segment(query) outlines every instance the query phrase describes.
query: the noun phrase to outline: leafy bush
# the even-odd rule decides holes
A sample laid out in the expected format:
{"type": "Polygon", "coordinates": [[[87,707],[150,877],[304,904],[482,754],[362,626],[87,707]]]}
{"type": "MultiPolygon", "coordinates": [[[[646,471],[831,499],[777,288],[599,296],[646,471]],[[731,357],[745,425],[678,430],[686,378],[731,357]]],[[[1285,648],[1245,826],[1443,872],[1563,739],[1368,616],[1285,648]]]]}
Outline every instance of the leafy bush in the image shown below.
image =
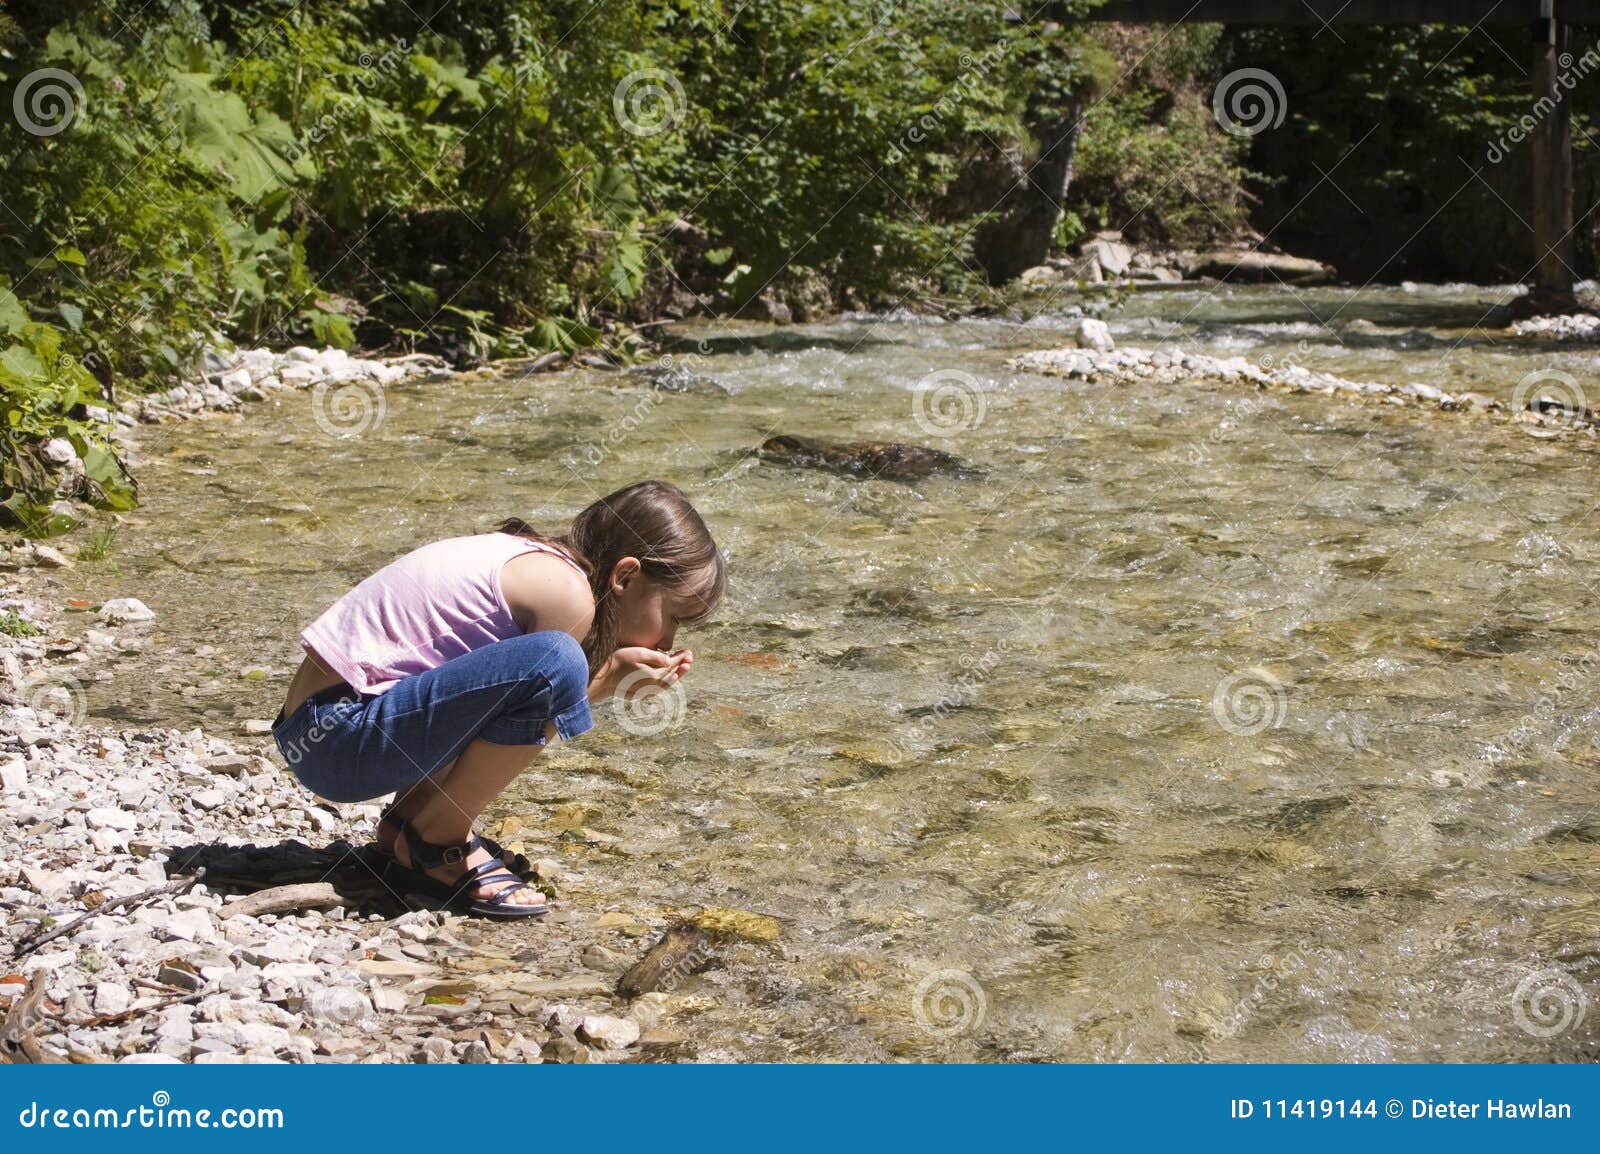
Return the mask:
{"type": "Polygon", "coordinates": [[[1226,135],[1214,121],[1207,79],[1222,30],[1219,25],[1186,25],[1171,29],[1115,26],[1097,32],[1103,46],[1115,59],[1122,79],[1088,110],[1069,207],[1091,227],[1116,227],[1135,241],[1197,244],[1233,238],[1247,227],[1251,197],[1246,189],[1248,141],[1226,135]]]}

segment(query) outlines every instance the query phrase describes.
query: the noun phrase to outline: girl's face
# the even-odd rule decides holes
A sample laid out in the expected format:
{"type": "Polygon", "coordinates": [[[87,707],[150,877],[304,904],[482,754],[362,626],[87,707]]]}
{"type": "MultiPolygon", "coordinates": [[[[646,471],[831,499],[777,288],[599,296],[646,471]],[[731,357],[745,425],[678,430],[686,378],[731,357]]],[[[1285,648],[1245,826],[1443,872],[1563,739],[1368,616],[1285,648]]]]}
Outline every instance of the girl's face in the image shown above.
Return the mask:
{"type": "Polygon", "coordinates": [[[636,558],[627,557],[620,560],[613,572],[611,591],[618,605],[617,647],[642,646],[670,652],[678,622],[700,610],[697,604],[651,578],[640,569],[636,558]]]}

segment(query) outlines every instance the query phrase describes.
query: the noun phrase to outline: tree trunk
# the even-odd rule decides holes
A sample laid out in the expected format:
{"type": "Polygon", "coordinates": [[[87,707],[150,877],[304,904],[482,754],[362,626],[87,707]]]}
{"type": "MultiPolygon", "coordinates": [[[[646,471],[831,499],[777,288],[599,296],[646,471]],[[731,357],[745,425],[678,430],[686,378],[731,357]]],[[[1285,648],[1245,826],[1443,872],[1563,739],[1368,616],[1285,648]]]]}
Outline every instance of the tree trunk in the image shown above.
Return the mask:
{"type": "Polygon", "coordinates": [[[1533,224],[1537,261],[1529,294],[1521,303],[1523,311],[1538,313],[1571,313],[1579,310],[1574,294],[1573,191],[1569,100],[1561,85],[1561,53],[1568,42],[1567,29],[1550,15],[1553,6],[1547,2],[1542,6],[1546,14],[1535,26],[1535,54],[1533,76],[1535,111],[1542,114],[1533,134],[1531,156],[1533,167],[1533,224]]]}
{"type": "Polygon", "coordinates": [[[1072,173],[1075,154],[1083,124],[1079,103],[1073,102],[1063,113],[1040,109],[1031,114],[1027,127],[1040,146],[1040,156],[996,206],[1002,215],[980,227],[975,240],[975,254],[992,285],[1015,279],[1025,269],[1042,264],[1049,256],[1072,173]]]}

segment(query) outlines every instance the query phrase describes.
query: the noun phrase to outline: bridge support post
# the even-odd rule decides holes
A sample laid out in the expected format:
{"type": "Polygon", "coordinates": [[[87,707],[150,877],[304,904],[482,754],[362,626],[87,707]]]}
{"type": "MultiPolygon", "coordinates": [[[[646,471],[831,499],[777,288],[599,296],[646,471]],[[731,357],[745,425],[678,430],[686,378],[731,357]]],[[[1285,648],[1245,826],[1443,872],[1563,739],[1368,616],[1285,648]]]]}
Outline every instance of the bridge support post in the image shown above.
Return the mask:
{"type": "Polygon", "coordinates": [[[1541,17],[1534,26],[1534,112],[1537,122],[1532,139],[1533,224],[1537,262],[1530,291],[1518,311],[1547,314],[1576,312],[1578,308],[1574,295],[1573,188],[1569,94],[1560,82],[1562,72],[1561,55],[1570,42],[1566,25],[1555,19],[1554,0],[1542,0],[1541,17]]]}

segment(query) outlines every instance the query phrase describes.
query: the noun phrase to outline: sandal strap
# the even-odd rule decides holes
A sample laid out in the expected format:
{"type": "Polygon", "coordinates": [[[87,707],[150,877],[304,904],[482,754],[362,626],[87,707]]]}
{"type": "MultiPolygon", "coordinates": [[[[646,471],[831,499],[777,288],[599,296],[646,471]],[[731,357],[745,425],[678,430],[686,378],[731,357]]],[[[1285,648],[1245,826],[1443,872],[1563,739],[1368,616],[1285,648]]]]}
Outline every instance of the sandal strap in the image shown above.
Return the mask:
{"type": "Polygon", "coordinates": [[[504,862],[494,859],[490,860],[468,868],[463,876],[472,878],[476,882],[486,882],[501,874],[519,881],[506,866],[504,862]]]}
{"type": "Polygon", "coordinates": [[[501,887],[492,894],[470,899],[497,904],[521,904],[502,902],[502,899],[520,889],[533,889],[530,885],[507,870],[502,862],[490,861],[470,868],[465,872],[456,888],[456,895],[463,895],[474,887],[489,884],[503,876],[514,884],[501,887]]]}
{"type": "Polygon", "coordinates": [[[434,869],[444,865],[462,863],[475,850],[481,847],[481,842],[476,833],[470,833],[465,841],[457,843],[431,843],[422,838],[408,819],[395,819],[398,823],[414,867],[424,869],[434,869]]]}
{"type": "Polygon", "coordinates": [[[520,903],[507,900],[512,894],[521,889],[533,889],[528,883],[517,880],[516,884],[503,887],[490,896],[472,899],[481,902],[511,908],[525,908],[529,910],[540,908],[545,903],[520,903]]]}

